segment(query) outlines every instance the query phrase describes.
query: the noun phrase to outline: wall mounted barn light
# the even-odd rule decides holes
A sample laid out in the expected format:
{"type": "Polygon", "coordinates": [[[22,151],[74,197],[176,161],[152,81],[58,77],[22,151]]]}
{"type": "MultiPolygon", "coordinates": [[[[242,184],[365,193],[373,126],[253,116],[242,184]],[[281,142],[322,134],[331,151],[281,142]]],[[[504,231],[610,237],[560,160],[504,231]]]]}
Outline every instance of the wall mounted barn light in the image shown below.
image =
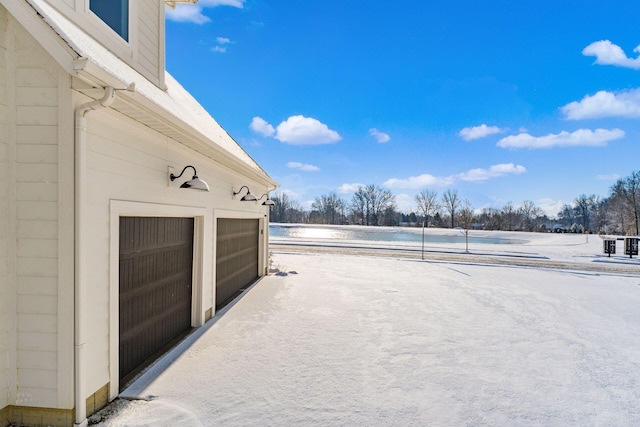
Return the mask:
{"type": "Polygon", "coordinates": [[[170,175],[170,180],[173,181],[176,179],[181,177],[186,170],[186,169],[191,168],[195,171],[192,179],[184,182],[179,188],[187,188],[201,190],[205,191],[209,191],[209,187],[206,182],[198,178],[196,170],[194,166],[188,165],[184,167],[184,168],[180,174],[176,176],[172,172],[170,175]]]}
{"type": "Polygon", "coordinates": [[[249,188],[247,187],[249,186],[242,186],[238,191],[233,193],[233,196],[235,196],[239,194],[242,190],[244,188],[248,189],[247,190],[247,194],[243,196],[240,200],[243,201],[255,201],[257,200],[256,196],[251,193],[249,188]]]}
{"type": "Polygon", "coordinates": [[[268,193],[266,193],[261,196],[261,197],[257,199],[258,201],[262,199],[263,197],[267,196],[267,198],[262,204],[262,205],[269,206],[274,206],[275,204],[275,202],[268,197],[268,193]]]}

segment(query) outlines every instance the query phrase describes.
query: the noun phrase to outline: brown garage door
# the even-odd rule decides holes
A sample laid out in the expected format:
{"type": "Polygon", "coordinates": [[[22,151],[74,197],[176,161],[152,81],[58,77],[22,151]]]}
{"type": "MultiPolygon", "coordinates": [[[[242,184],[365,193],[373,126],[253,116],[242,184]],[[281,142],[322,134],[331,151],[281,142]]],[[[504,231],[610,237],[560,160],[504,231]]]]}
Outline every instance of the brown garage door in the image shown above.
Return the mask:
{"type": "Polygon", "coordinates": [[[119,365],[121,386],[142,368],[166,351],[173,341],[191,328],[193,248],[194,218],[120,217],[119,291],[119,365]]]}
{"type": "Polygon", "coordinates": [[[218,218],[217,223],[216,279],[216,307],[221,307],[237,295],[258,277],[258,269],[259,219],[230,219],[218,218]]]}

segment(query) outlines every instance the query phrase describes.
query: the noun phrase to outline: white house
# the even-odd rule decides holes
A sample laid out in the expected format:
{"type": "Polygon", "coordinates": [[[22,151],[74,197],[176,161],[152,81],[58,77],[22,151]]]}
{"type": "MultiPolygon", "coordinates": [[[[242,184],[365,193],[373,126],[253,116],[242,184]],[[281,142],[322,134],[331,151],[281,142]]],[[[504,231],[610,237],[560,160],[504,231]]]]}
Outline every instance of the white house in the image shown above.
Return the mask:
{"type": "Polygon", "coordinates": [[[164,0],[0,0],[0,272],[0,425],[57,426],[86,425],[88,416],[117,396],[127,379],[191,330],[204,324],[224,302],[266,273],[268,260],[268,193],[278,186],[165,70],[164,45],[164,0]],[[197,174],[191,188],[180,187],[197,174]]]}

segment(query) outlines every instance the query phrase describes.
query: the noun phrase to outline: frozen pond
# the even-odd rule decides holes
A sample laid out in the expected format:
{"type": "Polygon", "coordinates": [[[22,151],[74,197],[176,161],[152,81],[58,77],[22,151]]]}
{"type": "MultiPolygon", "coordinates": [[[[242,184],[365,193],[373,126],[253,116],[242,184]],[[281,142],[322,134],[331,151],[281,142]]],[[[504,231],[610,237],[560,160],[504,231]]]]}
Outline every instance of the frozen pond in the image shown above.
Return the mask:
{"type": "MultiPolygon", "coordinates": [[[[322,239],[368,241],[405,242],[422,242],[422,228],[394,227],[369,227],[347,226],[280,224],[270,224],[269,229],[270,236],[277,237],[308,239],[322,239]]],[[[445,234],[432,234],[428,228],[425,237],[425,242],[434,243],[465,243],[464,230],[452,229],[445,234]]],[[[506,238],[473,236],[469,235],[469,243],[480,244],[523,244],[525,240],[506,238]]]]}

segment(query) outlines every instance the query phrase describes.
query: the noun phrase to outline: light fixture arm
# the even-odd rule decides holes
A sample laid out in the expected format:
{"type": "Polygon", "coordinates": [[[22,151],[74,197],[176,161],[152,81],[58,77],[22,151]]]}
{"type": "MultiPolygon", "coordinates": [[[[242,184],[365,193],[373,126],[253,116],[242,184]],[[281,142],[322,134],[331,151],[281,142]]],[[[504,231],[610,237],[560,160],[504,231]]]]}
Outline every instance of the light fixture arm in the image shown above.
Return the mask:
{"type": "Polygon", "coordinates": [[[194,171],[194,178],[197,178],[197,172],[194,166],[188,165],[183,168],[182,172],[178,175],[177,176],[172,173],[170,175],[170,180],[173,181],[176,179],[180,178],[188,168],[192,168],[194,171]]]}
{"type": "Polygon", "coordinates": [[[196,190],[209,191],[209,186],[205,181],[198,179],[197,172],[195,167],[191,165],[186,165],[183,169],[181,173],[177,176],[172,173],[170,173],[169,177],[172,182],[182,176],[188,168],[193,169],[194,173],[192,178],[189,180],[184,182],[179,188],[185,188],[192,189],[196,190]]]}
{"type": "Polygon", "coordinates": [[[250,190],[248,186],[244,185],[246,186],[242,186],[238,191],[233,193],[234,196],[238,195],[242,190],[244,188],[248,189],[247,190],[247,194],[250,194],[250,190]]]}

